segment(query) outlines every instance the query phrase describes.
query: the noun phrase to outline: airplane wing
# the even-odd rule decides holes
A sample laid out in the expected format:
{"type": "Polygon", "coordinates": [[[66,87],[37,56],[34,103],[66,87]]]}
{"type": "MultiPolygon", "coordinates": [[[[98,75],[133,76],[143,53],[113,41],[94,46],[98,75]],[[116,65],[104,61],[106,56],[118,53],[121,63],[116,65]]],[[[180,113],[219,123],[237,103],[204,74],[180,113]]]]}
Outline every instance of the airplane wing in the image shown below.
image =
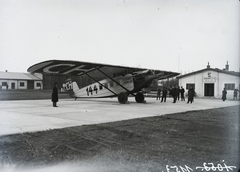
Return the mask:
{"type": "Polygon", "coordinates": [[[164,79],[177,76],[179,73],[167,71],[142,68],[120,66],[105,64],[94,63],[77,61],[63,60],[48,60],[50,61],[46,61],[39,63],[38,63],[30,67],[29,67],[27,71],[31,73],[53,74],[74,75],[80,76],[83,75],[89,75],[89,76],[98,78],[99,77],[114,77],[119,75],[132,74],[135,72],[139,73],[139,72],[148,70],[152,72],[159,77],[157,78],[160,79],[164,79]]]}

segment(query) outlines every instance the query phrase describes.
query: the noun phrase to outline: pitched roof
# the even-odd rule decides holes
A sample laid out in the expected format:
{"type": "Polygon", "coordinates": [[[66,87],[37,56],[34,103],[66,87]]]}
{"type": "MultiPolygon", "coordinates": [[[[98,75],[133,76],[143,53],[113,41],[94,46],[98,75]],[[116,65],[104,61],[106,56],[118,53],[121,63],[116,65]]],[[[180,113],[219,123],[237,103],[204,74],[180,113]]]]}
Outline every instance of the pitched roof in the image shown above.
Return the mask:
{"type": "Polygon", "coordinates": [[[226,73],[224,74],[232,75],[240,77],[240,73],[238,72],[231,71],[223,70],[216,68],[207,68],[200,70],[190,73],[176,77],[179,78],[177,79],[181,78],[195,74],[204,72],[205,71],[209,71],[209,70],[221,73],[226,73]]]}
{"type": "Polygon", "coordinates": [[[7,72],[0,72],[0,79],[4,79],[9,80],[9,79],[20,80],[42,80],[41,76],[31,74],[27,73],[23,73],[7,72]]]}

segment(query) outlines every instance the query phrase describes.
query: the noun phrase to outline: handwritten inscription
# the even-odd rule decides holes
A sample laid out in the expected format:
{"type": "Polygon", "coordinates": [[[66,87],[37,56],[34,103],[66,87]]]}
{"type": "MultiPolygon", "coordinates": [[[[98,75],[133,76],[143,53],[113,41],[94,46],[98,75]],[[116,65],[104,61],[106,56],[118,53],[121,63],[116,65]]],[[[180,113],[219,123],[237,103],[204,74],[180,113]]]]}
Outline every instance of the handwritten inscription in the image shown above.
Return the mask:
{"type": "Polygon", "coordinates": [[[195,168],[197,169],[200,169],[202,171],[225,171],[230,172],[228,171],[233,171],[234,168],[236,168],[236,166],[227,166],[225,162],[224,161],[223,159],[222,164],[219,164],[221,163],[215,165],[214,163],[205,163],[204,161],[203,166],[199,166],[195,168]]]}
{"type": "Polygon", "coordinates": [[[225,161],[224,160],[220,163],[216,164],[212,163],[208,163],[204,162],[202,166],[197,166],[194,168],[187,166],[188,165],[182,166],[176,166],[166,165],[166,171],[161,171],[164,172],[193,172],[194,170],[197,171],[201,171],[212,172],[210,171],[216,172],[214,171],[221,172],[230,172],[234,170],[235,168],[236,170],[236,166],[230,166],[226,165],[225,161]]]}
{"type": "Polygon", "coordinates": [[[178,166],[172,166],[166,165],[166,168],[167,172],[191,172],[194,170],[192,168],[186,165],[184,166],[186,167],[178,166]]]}

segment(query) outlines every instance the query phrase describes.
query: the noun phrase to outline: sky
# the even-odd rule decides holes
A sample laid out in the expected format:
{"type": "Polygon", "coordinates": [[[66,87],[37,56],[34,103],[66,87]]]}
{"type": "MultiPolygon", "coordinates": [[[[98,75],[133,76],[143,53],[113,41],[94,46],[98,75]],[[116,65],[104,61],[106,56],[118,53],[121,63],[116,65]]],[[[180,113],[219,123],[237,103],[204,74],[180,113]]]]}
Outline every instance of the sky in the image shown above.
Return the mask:
{"type": "Polygon", "coordinates": [[[240,2],[237,0],[20,0],[0,0],[0,71],[17,72],[26,72],[29,67],[35,64],[43,61],[55,59],[62,60],[74,60],[78,61],[146,68],[179,72],[183,74],[199,70],[206,68],[208,61],[212,68],[218,68],[223,69],[228,61],[230,70],[235,71],[239,71],[240,65],[240,36],[239,32],[240,28],[240,2]]]}

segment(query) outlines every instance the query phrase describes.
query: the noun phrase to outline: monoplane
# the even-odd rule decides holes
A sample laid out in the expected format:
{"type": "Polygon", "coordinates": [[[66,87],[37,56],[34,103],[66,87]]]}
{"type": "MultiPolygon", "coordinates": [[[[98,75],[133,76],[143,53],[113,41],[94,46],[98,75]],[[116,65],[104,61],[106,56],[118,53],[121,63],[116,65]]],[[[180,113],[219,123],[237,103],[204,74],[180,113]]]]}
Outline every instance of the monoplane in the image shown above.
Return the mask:
{"type": "Polygon", "coordinates": [[[170,78],[179,75],[179,73],[167,71],[142,68],[121,66],[112,65],[86,62],[63,60],[49,60],[34,65],[28,68],[28,72],[32,73],[53,74],[61,74],[71,76],[81,76],[85,75],[92,79],[95,83],[89,85],[79,89],[77,82],[69,80],[65,85],[65,90],[73,90],[71,97],[78,98],[97,98],[114,97],[118,97],[119,103],[124,104],[128,101],[128,96],[130,95],[134,96],[137,103],[141,103],[145,102],[145,97],[143,91],[144,88],[148,88],[154,80],[160,80],[170,78]],[[97,78],[106,78],[101,80],[97,78]]]}

